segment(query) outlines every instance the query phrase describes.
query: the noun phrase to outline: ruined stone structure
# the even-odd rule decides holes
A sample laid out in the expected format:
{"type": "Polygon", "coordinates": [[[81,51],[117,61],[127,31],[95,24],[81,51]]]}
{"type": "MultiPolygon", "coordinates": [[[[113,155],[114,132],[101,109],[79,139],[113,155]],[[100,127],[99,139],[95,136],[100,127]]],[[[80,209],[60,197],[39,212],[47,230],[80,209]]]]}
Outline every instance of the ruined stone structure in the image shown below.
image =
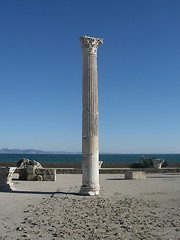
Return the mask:
{"type": "Polygon", "coordinates": [[[125,179],[135,180],[142,179],[146,179],[146,172],[144,171],[126,171],[125,174],[125,179]]]}
{"type": "Polygon", "coordinates": [[[20,168],[18,169],[19,175],[19,180],[36,181],[56,181],[56,169],[50,168],[37,168],[34,166],[30,165],[25,168],[20,168]]]}
{"type": "Polygon", "coordinates": [[[85,195],[98,195],[100,187],[99,184],[99,151],[98,128],[98,95],[97,72],[97,51],[98,45],[103,43],[103,39],[101,39],[84,36],[85,37],[80,37],[81,44],[82,48],[83,64],[83,94],[82,125],[82,184],[80,194],[85,195]]]}
{"type": "Polygon", "coordinates": [[[15,190],[15,188],[12,182],[12,176],[14,172],[16,169],[16,167],[10,167],[6,166],[8,167],[0,167],[0,191],[8,191],[15,190]]]}
{"type": "Polygon", "coordinates": [[[17,165],[19,174],[19,178],[20,180],[37,181],[55,181],[56,179],[56,171],[55,169],[47,168],[42,168],[42,165],[38,162],[34,160],[24,159],[24,158],[19,161],[18,161],[17,165]]]}
{"type": "Polygon", "coordinates": [[[37,168],[42,168],[42,166],[38,161],[26,159],[25,158],[21,158],[17,163],[17,167],[20,168],[27,168],[29,166],[33,166],[37,168]]]}
{"type": "Polygon", "coordinates": [[[164,159],[153,159],[153,167],[156,169],[161,169],[162,164],[164,163],[164,159]]]}

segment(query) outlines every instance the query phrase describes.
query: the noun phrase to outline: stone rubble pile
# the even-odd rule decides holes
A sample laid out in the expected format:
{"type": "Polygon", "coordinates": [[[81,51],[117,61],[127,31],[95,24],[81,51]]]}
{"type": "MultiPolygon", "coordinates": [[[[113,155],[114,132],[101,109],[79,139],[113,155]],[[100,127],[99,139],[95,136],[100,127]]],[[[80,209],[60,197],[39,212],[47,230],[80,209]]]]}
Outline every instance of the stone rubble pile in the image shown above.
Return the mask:
{"type": "Polygon", "coordinates": [[[29,165],[34,166],[37,168],[42,168],[42,165],[38,162],[34,160],[24,159],[26,158],[21,158],[17,163],[17,167],[20,168],[27,168],[29,165]]]}
{"type": "Polygon", "coordinates": [[[19,173],[19,178],[20,180],[37,181],[55,181],[56,179],[56,171],[55,169],[43,168],[42,169],[42,165],[38,162],[34,160],[24,159],[24,158],[19,161],[18,161],[17,165],[19,173]]]}

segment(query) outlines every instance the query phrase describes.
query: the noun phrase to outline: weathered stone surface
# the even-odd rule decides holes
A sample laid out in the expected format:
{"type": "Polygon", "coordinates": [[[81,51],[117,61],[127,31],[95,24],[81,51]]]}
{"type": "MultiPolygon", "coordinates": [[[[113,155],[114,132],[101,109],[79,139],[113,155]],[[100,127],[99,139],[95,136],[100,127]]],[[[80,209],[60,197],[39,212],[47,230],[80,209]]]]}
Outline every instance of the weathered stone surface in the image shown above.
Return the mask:
{"type": "Polygon", "coordinates": [[[22,180],[34,181],[37,180],[37,175],[35,171],[37,170],[35,169],[42,168],[42,165],[38,162],[34,160],[31,160],[23,158],[19,161],[18,160],[17,167],[19,167],[19,179],[22,180]]]}
{"type": "Polygon", "coordinates": [[[146,179],[146,173],[143,171],[126,171],[125,174],[125,179],[135,180],[142,179],[146,179]]]}
{"type": "Polygon", "coordinates": [[[99,181],[99,149],[98,126],[98,101],[97,66],[97,51],[98,45],[103,43],[103,39],[101,39],[84,36],[85,37],[80,37],[81,44],[82,48],[83,62],[83,99],[82,122],[82,186],[79,194],[86,195],[98,195],[100,190],[99,181]]]}
{"type": "Polygon", "coordinates": [[[37,179],[37,175],[33,174],[28,174],[27,176],[27,180],[30,181],[36,181],[37,179]]]}
{"type": "Polygon", "coordinates": [[[37,181],[43,181],[43,176],[41,175],[37,175],[37,181]]]}
{"type": "Polygon", "coordinates": [[[56,169],[40,168],[36,168],[36,166],[35,166],[30,165],[26,167],[28,168],[22,168],[18,170],[19,172],[19,178],[20,180],[37,181],[56,181],[56,169]]]}
{"type": "Polygon", "coordinates": [[[153,167],[156,169],[161,169],[161,167],[164,161],[163,159],[153,159],[153,167]]]}
{"type": "Polygon", "coordinates": [[[50,175],[54,175],[55,173],[55,169],[47,168],[40,168],[35,170],[36,174],[45,175],[43,174],[50,175]]]}
{"type": "MultiPolygon", "coordinates": [[[[42,168],[40,169],[36,169],[36,171],[35,171],[37,175],[38,176],[42,176],[43,180],[46,181],[55,181],[56,179],[56,170],[54,169],[42,168]]],[[[38,181],[38,178],[37,179],[38,181]]]]}
{"type": "Polygon", "coordinates": [[[20,168],[22,169],[18,169],[19,176],[19,180],[27,180],[27,168],[20,168]]]}
{"type": "MultiPolygon", "coordinates": [[[[141,169],[138,171],[145,171],[145,173],[150,173],[148,174],[155,173],[178,173],[180,172],[180,168],[163,168],[159,169],[149,168],[144,168],[143,170],[141,169]]],[[[102,174],[126,174],[124,173],[128,170],[130,170],[132,171],[133,169],[127,168],[101,168],[100,170],[99,168],[99,173],[102,174]]],[[[56,174],[82,174],[82,169],[78,168],[57,168],[56,170],[56,174]]],[[[137,169],[134,169],[135,170],[133,171],[137,171],[137,169]]]]}
{"type": "Polygon", "coordinates": [[[31,165],[27,165],[27,166],[28,167],[19,169],[19,179],[22,180],[35,181],[37,176],[36,177],[35,169],[36,171],[36,166],[31,165]]]}
{"type": "Polygon", "coordinates": [[[35,167],[31,165],[30,165],[28,166],[27,167],[27,172],[28,174],[32,174],[35,173],[36,167],[35,167]]]}
{"type": "Polygon", "coordinates": [[[31,165],[32,166],[36,166],[36,168],[42,168],[42,165],[38,162],[34,160],[31,160],[23,158],[21,159],[17,162],[17,167],[20,168],[27,168],[27,166],[31,165]]]}
{"type": "Polygon", "coordinates": [[[4,191],[8,191],[15,190],[15,188],[12,182],[12,176],[16,168],[17,167],[0,167],[0,190],[4,191]]]}
{"type": "Polygon", "coordinates": [[[46,181],[56,181],[56,173],[52,174],[54,175],[49,175],[47,174],[43,175],[43,180],[46,181]]]}

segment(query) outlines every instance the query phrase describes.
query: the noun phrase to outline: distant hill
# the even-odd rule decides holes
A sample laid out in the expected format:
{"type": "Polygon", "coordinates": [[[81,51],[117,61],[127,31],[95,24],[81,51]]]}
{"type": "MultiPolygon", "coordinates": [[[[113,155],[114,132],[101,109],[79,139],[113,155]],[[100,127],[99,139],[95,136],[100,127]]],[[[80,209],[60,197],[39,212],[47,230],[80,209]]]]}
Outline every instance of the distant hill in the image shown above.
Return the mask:
{"type": "Polygon", "coordinates": [[[44,151],[40,150],[28,149],[24,150],[18,149],[13,149],[3,148],[1,149],[0,150],[0,154],[79,154],[75,152],[57,151],[44,151]]]}

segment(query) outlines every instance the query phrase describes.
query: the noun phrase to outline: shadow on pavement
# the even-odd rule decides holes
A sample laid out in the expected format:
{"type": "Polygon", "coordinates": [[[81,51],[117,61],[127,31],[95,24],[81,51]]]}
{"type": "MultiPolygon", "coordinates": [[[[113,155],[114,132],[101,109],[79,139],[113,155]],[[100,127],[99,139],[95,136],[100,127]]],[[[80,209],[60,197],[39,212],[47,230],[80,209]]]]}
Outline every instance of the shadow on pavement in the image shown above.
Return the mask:
{"type": "Polygon", "coordinates": [[[58,194],[69,195],[79,195],[79,193],[71,192],[66,192],[60,191],[56,192],[58,191],[54,192],[49,192],[41,191],[43,192],[39,191],[23,191],[13,190],[9,191],[5,190],[1,189],[3,190],[0,190],[0,194],[1,192],[3,193],[7,193],[14,194],[12,193],[25,194],[40,194],[45,195],[43,194],[50,195],[51,195],[52,198],[53,196],[58,194]]]}

